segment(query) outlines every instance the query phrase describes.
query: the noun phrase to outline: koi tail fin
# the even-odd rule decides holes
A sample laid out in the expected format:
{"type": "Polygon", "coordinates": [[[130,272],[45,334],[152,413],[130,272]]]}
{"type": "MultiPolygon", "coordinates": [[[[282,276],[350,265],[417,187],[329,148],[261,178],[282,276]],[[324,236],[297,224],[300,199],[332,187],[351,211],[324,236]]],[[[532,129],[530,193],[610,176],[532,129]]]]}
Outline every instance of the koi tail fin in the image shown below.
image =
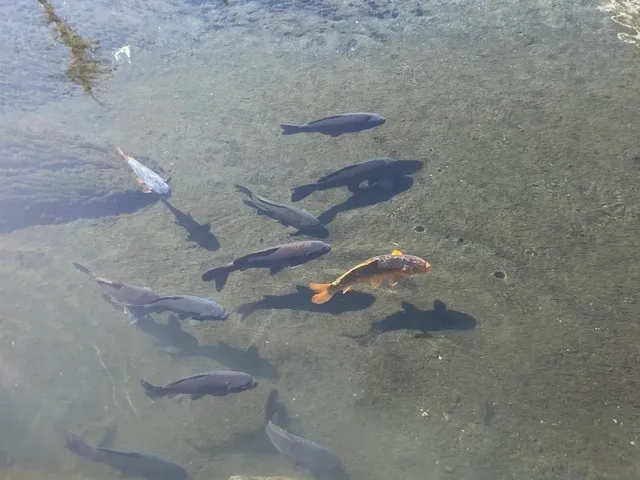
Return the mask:
{"type": "Polygon", "coordinates": [[[280,126],[282,129],[282,135],[290,135],[298,133],[302,130],[300,128],[298,125],[286,124],[281,124],[280,126]]]}
{"type": "Polygon", "coordinates": [[[149,397],[153,399],[162,397],[166,395],[163,387],[157,386],[152,384],[148,382],[144,379],[140,379],[140,383],[144,390],[145,394],[149,397]]]}
{"type": "Polygon", "coordinates": [[[295,202],[301,200],[305,198],[316,190],[316,184],[309,184],[296,187],[292,188],[291,200],[295,202]]]}
{"type": "Polygon", "coordinates": [[[209,270],[202,275],[202,280],[207,282],[211,281],[215,281],[216,290],[221,291],[224,287],[227,281],[229,275],[234,269],[232,265],[228,265],[226,266],[220,267],[209,270]]]}
{"type": "Polygon", "coordinates": [[[320,304],[328,302],[333,296],[332,285],[330,284],[313,284],[309,284],[309,288],[316,294],[312,298],[312,302],[316,304],[320,304]]]}

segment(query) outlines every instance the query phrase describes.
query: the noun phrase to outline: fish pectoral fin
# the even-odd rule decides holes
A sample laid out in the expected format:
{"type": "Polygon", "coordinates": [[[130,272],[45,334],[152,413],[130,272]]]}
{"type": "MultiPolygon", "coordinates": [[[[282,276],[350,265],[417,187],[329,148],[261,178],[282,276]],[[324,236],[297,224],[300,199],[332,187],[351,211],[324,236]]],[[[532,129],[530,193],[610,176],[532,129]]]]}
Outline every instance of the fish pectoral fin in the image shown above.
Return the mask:
{"type": "Polygon", "coordinates": [[[391,254],[392,255],[402,255],[404,254],[400,251],[396,249],[394,249],[391,254]]]}
{"type": "Polygon", "coordinates": [[[274,275],[281,271],[285,267],[278,266],[280,267],[271,267],[269,271],[270,275],[274,275]]]}
{"type": "Polygon", "coordinates": [[[352,286],[349,286],[342,289],[342,293],[345,294],[351,290],[352,288],[352,286]]]}
{"type": "Polygon", "coordinates": [[[138,177],[136,177],[136,180],[139,184],[144,185],[145,181],[138,177]]]}
{"type": "Polygon", "coordinates": [[[371,277],[371,279],[369,281],[369,285],[374,288],[379,288],[383,281],[383,277],[380,275],[377,276],[371,277]]]}
{"type": "Polygon", "coordinates": [[[390,276],[388,281],[390,286],[395,286],[399,281],[399,280],[403,278],[403,274],[401,273],[397,273],[390,276]]]}

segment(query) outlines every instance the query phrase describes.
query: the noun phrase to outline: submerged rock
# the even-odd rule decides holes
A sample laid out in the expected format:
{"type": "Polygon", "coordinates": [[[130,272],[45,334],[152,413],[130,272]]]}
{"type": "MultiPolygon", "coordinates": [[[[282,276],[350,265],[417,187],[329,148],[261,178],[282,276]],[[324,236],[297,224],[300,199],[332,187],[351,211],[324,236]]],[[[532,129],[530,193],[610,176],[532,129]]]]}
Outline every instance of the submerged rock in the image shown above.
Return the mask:
{"type": "Polygon", "coordinates": [[[114,149],[109,149],[75,138],[49,132],[40,133],[19,130],[5,131],[0,134],[0,233],[6,233],[17,229],[35,225],[65,222],[81,218],[92,218],[133,212],[156,201],[156,196],[143,193],[136,184],[127,165],[120,159],[114,149]]]}

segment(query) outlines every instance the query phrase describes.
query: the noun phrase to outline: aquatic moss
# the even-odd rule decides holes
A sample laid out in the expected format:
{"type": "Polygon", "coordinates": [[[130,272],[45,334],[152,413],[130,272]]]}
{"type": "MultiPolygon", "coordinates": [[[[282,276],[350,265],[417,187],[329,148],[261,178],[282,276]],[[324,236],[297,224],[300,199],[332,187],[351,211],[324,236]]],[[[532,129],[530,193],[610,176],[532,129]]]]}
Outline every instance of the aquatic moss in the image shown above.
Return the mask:
{"type": "Polygon", "coordinates": [[[71,28],[67,22],[58,16],[50,2],[46,0],[38,0],[44,11],[47,24],[53,24],[58,35],[60,42],[69,48],[71,55],[66,72],[67,77],[73,82],[79,85],[83,88],[84,92],[97,102],[102,105],[104,104],[94,96],[94,86],[101,75],[107,71],[92,56],[99,48],[99,40],[86,39],[79,35],[75,30],[71,28]]]}

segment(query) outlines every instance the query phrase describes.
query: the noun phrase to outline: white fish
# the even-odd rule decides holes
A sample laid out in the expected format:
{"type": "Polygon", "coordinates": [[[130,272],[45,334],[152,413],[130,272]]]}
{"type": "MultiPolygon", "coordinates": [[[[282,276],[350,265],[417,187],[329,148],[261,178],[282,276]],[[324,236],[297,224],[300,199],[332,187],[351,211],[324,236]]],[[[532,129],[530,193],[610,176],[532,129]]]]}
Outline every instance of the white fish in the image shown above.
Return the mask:
{"type": "Polygon", "coordinates": [[[164,197],[171,197],[171,189],[168,183],[169,179],[164,179],[155,172],[142,164],[132,157],[126,154],[118,147],[118,152],[127,162],[137,176],[137,180],[143,187],[143,191],[146,193],[152,193],[152,192],[164,197]]]}

